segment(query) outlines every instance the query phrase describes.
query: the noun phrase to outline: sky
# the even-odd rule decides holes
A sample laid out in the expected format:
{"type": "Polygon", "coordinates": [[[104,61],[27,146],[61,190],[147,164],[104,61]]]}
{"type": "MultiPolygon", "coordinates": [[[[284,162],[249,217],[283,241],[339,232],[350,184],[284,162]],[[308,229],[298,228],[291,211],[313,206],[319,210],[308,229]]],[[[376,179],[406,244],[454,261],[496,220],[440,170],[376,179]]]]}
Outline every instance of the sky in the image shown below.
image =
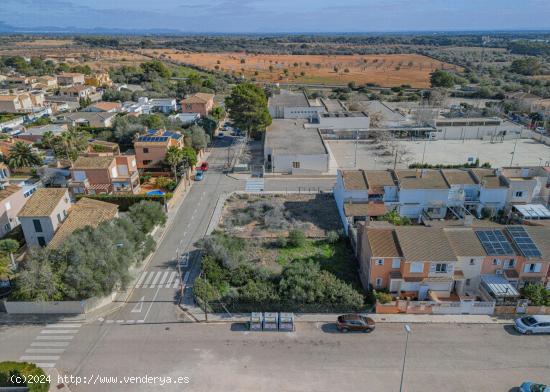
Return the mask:
{"type": "Polygon", "coordinates": [[[45,26],[53,26],[59,28],[113,28],[137,31],[164,29],[201,33],[209,32],[242,33],[313,32],[372,32],[427,31],[508,30],[527,30],[550,29],[550,0],[233,0],[17,0],[0,0],[0,23],[11,26],[35,28],[45,26]]]}

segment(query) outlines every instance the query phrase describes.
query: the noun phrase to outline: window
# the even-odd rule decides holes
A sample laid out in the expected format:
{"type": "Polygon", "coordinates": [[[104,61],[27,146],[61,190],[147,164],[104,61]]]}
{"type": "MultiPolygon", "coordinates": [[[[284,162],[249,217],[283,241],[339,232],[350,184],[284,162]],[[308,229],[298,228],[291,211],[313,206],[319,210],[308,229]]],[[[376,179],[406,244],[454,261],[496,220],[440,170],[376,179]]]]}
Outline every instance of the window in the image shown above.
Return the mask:
{"type": "Polygon", "coordinates": [[[38,244],[42,247],[46,246],[46,242],[44,237],[40,236],[38,238],[37,236],[38,244]]]}
{"type": "Polygon", "coordinates": [[[143,148],[143,153],[149,153],[149,148],[143,148]]]}
{"type": "Polygon", "coordinates": [[[469,264],[471,265],[475,265],[475,261],[472,257],[472,259],[470,259],[470,263],[469,264]]]}
{"type": "Polygon", "coordinates": [[[148,165],[153,161],[151,160],[144,160],[142,161],[144,165],[148,165]]]}
{"type": "Polygon", "coordinates": [[[380,288],[382,285],[382,280],[383,282],[382,278],[378,277],[377,279],[376,277],[376,281],[375,284],[376,288],[380,288]]]}
{"type": "Polygon", "coordinates": [[[410,272],[413,273],[422,273],[424,268],[424,263],[420,262],[412,262],[410,268],[410,272]]]}
{"type": "Polygon", "coordinates": [[[441,273],[446,273],[447,271],[447,264],[438,263],[437,265],[436,263],[436,272],[441,273]]]}
{"type": "Polygon", "coordinates": [[[294,168],[300,168],[300,162],[292,162],[293,169],[294,168]]]}
{"type": "Polygon", "coordinates": [[[381,266],[385,265],[384,264],[384,260],[382,259],[377,259],[376,261],[376,265],[381,266]]]}
{"type": "Polygon", "coordinates": [[[60,212],[59,214],[58,212],[57,217],[58,223],[62,223],[62,220],[60,212]]]}
{"type": "Polygon", "coordinates": [[[11,230],[11,228],[10,223],[6,223],[4,226],[4,231],[7,232],[11,230]]]}
{"type": "Polygon", "coordinates": [[[67,216],[67,211],[65,210],[63,210],[63,214],[66,219],[67,216]]]}
{"type": "Polygon", "coordinates": [[[393,259],[392,262],[392,267],[393,269],[397,269],[400,268],[400,259],[393,259]]]}
{"type": "Polygon", "coordinates": [[[529,264],[525,264],[524,268],[524,272],[527,273],[537,273],[541,271],[541,263],[533,263],[529,264]]]}
{"type": "Polygon", "coordinates": [[[36,219],[33,219],[33,223],[35,231],[38,232],[42,232],[42,228],[40,220],[36,219]]]}
{"type": "Polygon", "coordinates": [[[517,191],[514,193],[514,197],[519,198],[523,197],[524,192],[522,191],[517,191]]]}
{"type": "Polygon", "coordinates": [[[512,258],[513,259],[506,260],[504,264],[504,267],[510,269],[510,268],[514,268],[516,263],[516,260],[512,258]]]}
{"type": "Polygon", "coordinates": [[[500,260],[498,259],[493,259],[492,261],[492,265],[500,265],[500,260]]]}
{"type": "Polygon", "coordinates": [[[470,279],[466,279],[465,281],[465,285],[468,286],[470,286],[471,280],[470,279]]]}

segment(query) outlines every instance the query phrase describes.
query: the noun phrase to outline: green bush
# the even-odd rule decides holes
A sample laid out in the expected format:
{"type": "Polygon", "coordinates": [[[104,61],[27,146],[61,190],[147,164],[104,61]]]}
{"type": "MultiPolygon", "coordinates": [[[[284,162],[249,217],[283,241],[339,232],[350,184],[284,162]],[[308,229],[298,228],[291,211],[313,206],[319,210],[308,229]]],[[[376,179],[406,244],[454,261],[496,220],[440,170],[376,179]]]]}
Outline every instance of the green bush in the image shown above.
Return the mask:
{"type": "Polygon", "coordinates": [[[286,248],[288,245],[288,241],[286,237],[281,236],[276,239],[276,246],[280,248],[286,248]]]}
{"type": "Polygon", "coordinates": [[[3,362],[0,362],[0,387],[27,387],[29,392],[46,392],[49,390],[50,382],[48,381],[48,377],[42,369],[31,363],[25,362],[20,362],[7,361],[3,362]],[[10,379],[13,376],[22,376],[27,377],[32,376],[35,382],[31,383],[19,384],[12,383],[10,379]]]}
{"type": "Polygon", "coordinates": [[[294,230],[290,230],[288,237],[288,245],[294,247],[300,247],[304,246],[306,241],[306,237],[304,232],[298,229],[292,229],[294,230]]]}
{"type": "Polygon", "coordinates": [[[373,292],[375,297],[381,304],[385,304],[391,302],[393,299],[392,295],[386,292],[374,291],[373,292]]]}
{"type": "Polygon", "coordinates": [[[543,285],[539,284],[527,284],[521,291],[522,295],[529,300],[530,304],[536,306],[550,306],[550,290],[547,290],[543,285]]]}
{"type": "Polygon", "coordinates": [[[332,230],[327,233],[327,239],[328,243],[333,244],[334,244],[340,240],[340,233],[339,235],[338,231],[332,230]]]}

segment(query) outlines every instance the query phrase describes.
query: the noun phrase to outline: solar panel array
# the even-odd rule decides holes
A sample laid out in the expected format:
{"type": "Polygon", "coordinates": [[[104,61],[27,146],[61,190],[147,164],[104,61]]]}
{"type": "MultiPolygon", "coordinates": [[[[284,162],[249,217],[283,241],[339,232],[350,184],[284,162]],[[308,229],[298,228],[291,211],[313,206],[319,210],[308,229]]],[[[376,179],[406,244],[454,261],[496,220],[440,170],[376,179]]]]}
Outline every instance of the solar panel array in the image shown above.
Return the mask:
{"type": "Polygon", "coordinates": [[[541,257],[542,254],[524,227],[518,226],[508,226],[507,230],[510,236],[522,254],[526,257],[541,257]]]}
{"type": "Polygon", "coordinates": [[[511,244],[506,238],[502,232],[498,230],[485,230],[483,231],[476,231],[476,234],[481,243],[488,255],[494,256],[499,255],[511,255],[515,254],[511,244]]]}
{"type": "Polygon", "coordinates": [[[142,136],[137,140],[145,142],[163,142],[169,139],[165,136],[142,136]]]}

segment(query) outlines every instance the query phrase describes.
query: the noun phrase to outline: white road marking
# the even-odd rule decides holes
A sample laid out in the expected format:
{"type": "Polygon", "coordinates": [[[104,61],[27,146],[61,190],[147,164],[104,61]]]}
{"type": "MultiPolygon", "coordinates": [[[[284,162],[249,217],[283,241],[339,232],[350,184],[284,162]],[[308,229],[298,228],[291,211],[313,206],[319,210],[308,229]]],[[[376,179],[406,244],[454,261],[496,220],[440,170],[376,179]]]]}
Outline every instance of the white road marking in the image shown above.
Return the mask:
{"type": "Polygon", "coordinates": [[[147,274],[147,272],[143,272],[140,277],[135,286],[136,287],[140,287],[141,284],[145,278],[145,277],[147,274]]]}
{"type": "Polygon", "coordinates": [[[33,342],[32,344],[31,342],[31,347],[66,347],[68,346],[70,342],[33,342]]]}
{"type": "Polygon", "coordinates": [[[60,354],[64,352],[66,350],[64,349],[56,349],[46,348],[42,348],[40,349],[28,349],[24,352],[28,354],[60,354]]]}
{"type": "Polygon", "coordinates": [[[177,288],[179,284],[180,280],[178,275],[174,281],[173,286],[172,284],[172,288],[177,288]]]}
{"type": "Polygon", "coordinates": [[[141,313],[142,311],[143,306],[143,302],[145,298],[145,296],[142,296],[140,300],[134,307],[131,311],[133,313],[141,313]]]}
{"type": "Polygon", "coordinates": [[[43,330],[42,329],[41,334],[69,334],[73,333],[73,334],[78,332],[78,330],[43,330]]]}
{"type": "Polygon", "coordinates": [[[147,311],[144,317],[143,321],[145,321],[146,320],[149,313],[151,309],[153,304],[157,297],[159,292],[160,292],[161,287],[158,287],[156,292],[152,300],[151,301],[147,311]]]}
{"type": "Polygon", "coordinates": [[[125,322],[131,324],[135,323],[136,320],[128,320],[125,322]]]}
{"type": "Polygon", "coordinates": [[[165,283],[166,279],[170,273],[170,272],[168,269],[164,274],[161,279],[158,283],[161,287],[164,283],[165,283]]]}
{"type": "Polygon", "coordinates": [[[152,271],[149,274],[149,275],[143,285],[143,287],[147,286],[153,278],[155,273],[156,272],[152,271]]]}
{"type": "Polygon", "coordinates": [[[117,323],[124,323],[124,320],[117,320],[117,323]]]}
{"type": "Polygon", "coordinates": [[[158,271],[156,274],[154,279],[150,285],[149,288],[154,288],[156,286],[157,282],[162,274],[162,271],[158,271]]]}
{"type": "Polygon", "coordinates": [[[135,322],[139,323],[143,323],[146,321],[144,320],[138,320],[135,322]]]}
{"type": "Polygon", "coordinates": [[[177,274],[177,272],[176,271],[172,271],[168,280],[165,286],[163,287],[168,288],[170,288],[171,284],[172,286],[173,281],[177,274]]]}
{"type": "Polygon", "coordinates": [[[36,363],[34,364],[38,366],[38,367],[45,368],[53,368],[55,365],[55,363],[36,363]]]}
{"type": "Polygon", "coordinates": [[[106,322],[107,324],[111,324],[115,321],[113,320],[107,320],[106,322]]]}
{"type": "Polygon", "coordinates": [[[61,357],[59,356],[24,356],[20,357],[21,362],[22,361],[38,361],[42,360],[51,361],[56,361],[61,357]]]}
{"type": "Polygon", "coordinates": [[[59,324],[48,324],[47,323],[46,328],[77,328],[81,327],[82,324],[66,324],[63,323],[59,324]]]}
{"type": "Polygon", "coordinates": [[[38,336],[37,335],[36,340],[71,340],[75,337],[73,336],[38,336]]]}

